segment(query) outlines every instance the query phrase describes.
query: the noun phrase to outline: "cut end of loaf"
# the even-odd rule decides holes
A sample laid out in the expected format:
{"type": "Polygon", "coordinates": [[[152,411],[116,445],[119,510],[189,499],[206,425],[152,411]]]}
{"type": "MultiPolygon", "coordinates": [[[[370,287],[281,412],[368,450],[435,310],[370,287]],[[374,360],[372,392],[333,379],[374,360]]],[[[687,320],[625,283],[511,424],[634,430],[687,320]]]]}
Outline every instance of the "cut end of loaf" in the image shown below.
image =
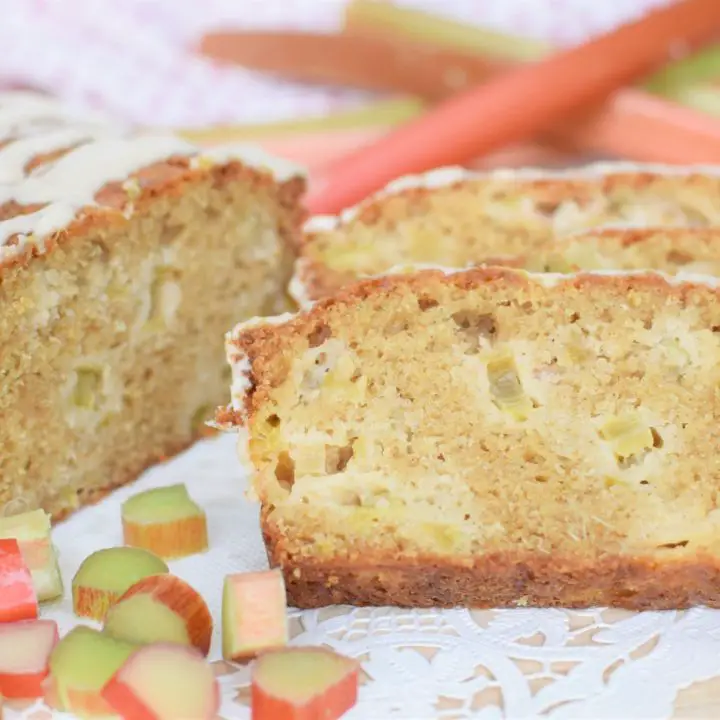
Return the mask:
{"type": "Polygon", "coordinates": [[[44,508],[57,519],[137,476],[148,466],[187,447],[200,435],[203,425],[226,392],[228,376],[223,349],[222,334],[234,319],[277,311],[285,300],[283,290],[290,275],[300,214],[301,181],[277,185],[268,178],[234,164],[207,169],[166,196],[156,197],[128,220],[88,226],[33,263],[5,268],[0,286],[0,339],[9,359],[0,393],[0,445],[14,449],[0,457],[0,496],[0,507],[44,508]]]}
{"type": "Polygon", "coordinates": [[[250,368],[246,400],[247,447],[255,469],[254,486],[263,504],[265,534],[274,560],[285,565],[403,565],[432,562],[446,568],[471,568],[482,558],[505,556],[516,562],[553,557],[585,567],[604,558],[649,559],[658,563],[720,549],[720,517],[716,487],[720,468],[712,450],[720,440],[717,404],[720,374],[720,307],[713,283],[687,283],[655,273],[545,276],[495,268],[446,273],[428,271],[367,281],[285,322],[240,329],[230,341],[236,355],[245,355],[250,368]]]}

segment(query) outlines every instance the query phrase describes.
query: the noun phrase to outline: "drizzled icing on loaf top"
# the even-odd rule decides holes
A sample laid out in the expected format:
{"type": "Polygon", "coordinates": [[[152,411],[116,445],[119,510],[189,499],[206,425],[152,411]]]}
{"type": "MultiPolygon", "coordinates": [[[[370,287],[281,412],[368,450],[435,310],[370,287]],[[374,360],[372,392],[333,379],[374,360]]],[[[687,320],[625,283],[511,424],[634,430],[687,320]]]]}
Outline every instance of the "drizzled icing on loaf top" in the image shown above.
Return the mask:
{"type": "Polygon", "coordinates": [[[29,249],[44,252],[46,238],[67,227],[82,209],[98,205],[95,196],[109,183],[124,181],[143,168],[173,157],[191,158],[191,166],[223,164],[236,160],[271,172],[279,181],[303,173],[297,166],[274,158],[255,147],[231,146],[204,151],[170,134],[135,132],[97,116],[83,120],[75,113],[52,99],[26,92],[0,93],[0,211],[10,203],[22,206],[40,206],[33,211],[0,219],[0,264],[21,255],[29,249]],[[46,161],[36,162],[44,156],[49,156],[46,161]],[[34,160],[37,166],[29,167],[34,160]]]}
{"type": "Polygon", "coordinates": [[[703,175],[720,178],[720,166],[707,166],[703,165],[685,166],[620,161],[616,162],[601,162],[562,169],[526,168],[501,168],[483,172],[473,171],[457,166],[440,167],[424,173],[399,177],[361,202],[345,209],[337,215],[316,215],[307,221],[304,230],[308,234],[331,232],[352,221],[357,217],[362,208],[373,202],[417,188],[432,190],[451,186],[458,183],[482,180],[495,181],[513,181],[524,182],[560,180],[568,181],[589,180],[606,176],[617,176],[641,173],[670,176],[703,175]]]}

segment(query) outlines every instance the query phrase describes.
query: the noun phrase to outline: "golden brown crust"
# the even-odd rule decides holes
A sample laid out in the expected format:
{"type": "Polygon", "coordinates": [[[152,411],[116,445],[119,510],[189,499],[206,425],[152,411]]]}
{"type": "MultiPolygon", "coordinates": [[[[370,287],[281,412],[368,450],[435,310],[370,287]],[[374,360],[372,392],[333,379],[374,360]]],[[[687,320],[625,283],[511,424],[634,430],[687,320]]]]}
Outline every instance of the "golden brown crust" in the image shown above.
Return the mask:
{"type": "MultiPolygon", "coordinates": [[[[720,191],[720,179],[702,173],[682,175],[642,169],[636,171],[615,169],[610,165],[600,173],[583,176],[581,169],[576,177],[549,176],[530,179],[519,174],[515,179],[510,174],[498,179],[492,176],[467,178],[436,187],[428,186],[413,187],[372,196],[357,206],[349,216],[335,218],[335,226],[306,232],[300,249],[297,273],[309,301],[325,297],[357,279],[355,274],[331,268],[313,255],[312,248],[318,241],[335,242],[330,236],[351,234],[358,225],[373,230],[385,241],[405,221],[436,212],[432,206],[435,198],[455,194],[467,193],[469,201],[486,188],[498,185],[498,198],[508,191],[535,200],[539,211],[549,217],[565,201],[574,201],[581,207],[590,202],[594,196],[609,196],[622,190],[630,195],[646,190],[654,184],[679,179],[687,193],[695,192],[711,198],[720,191]]],[[[492,264],[492,258],[483,258],[484,264],[492,264]]]]}
{"type": "MultiPolygon", "coordinates": [[[[289,247],[296,251],[301,241],[300,229],[305,213],[298,201],[305,190],[305,179],[299,176],[278,184],[270,173],[247,166],[236,160],[230,162],[195,168],[191,166],[191,158],[169,158],[168,160],[145,167],[129,177],[139,182],[140,194],[132,199],[135,210],[140,213],[158,198],[180,196],[190,184],[209,177],[218,187],[243,179],[256,188],[278,185],[278,199],[284,208],[292,211],[292,222],[284,224],[282,231],[289,247]]],[[[96,196],[99,207],[86,208],[64,229],[46,238],[41,248],[30,244],[25,251],[0,264],[0,283],[3,271],[17,265],[26,265],[34,257],[46,255],[59,245],[72,239],[127,220],[122,211],[131,199],[120,183],[109,183],[96,196]]],[[[30,211],[22,206],[6,206],[2,217],[6,219],[30,211]]],[[[12,246],[16,240],[11,238],[7,244],[12,246]]]]}
{"type": "MultiPolygon", "coordinates": [[[[260,324],[248,327],[235,334],[232,342],[239,352],[247,356],[251,367],[249,375],[250,389],[244,400],[244,408],[237,410],[227,407],[217,409],[215,421],[222,426],[243,426],[265,403],[269,390],[283,381],[284,375],[278,372],[277,356],[296,338],[312,338],[313,334],[323,332],[325,315],[332,308],[350,305],[374,296],[391,297],[405,287],[420,294],[432,283],[439,281],[466,290],[482,285],[495,283],[512,284],[525,287],[536,281],[526,272],[504,267],[479,267],[461,271],[446,273],[440,270],[422,270],[412,274],[383,276],[360,281],[344,287],[331,296],[317,301],[312,307],[281,324],[260,324]]],[[[649,271],[624,274],[599,274],[584,272],[566,276],[558,282],[570,288],[585,284],[596,285],[601,284],[612,287],[621,295],[636,287],[653,288],[684,303],[697,286],[690,282],[670,283],[660,274],[649,271]]],[[[720,289],[701,286],[720,299],[720,289]]]]}
{"type": "Polygon", "coordinates": [[[707,555],[696,555],[664,561],[653,558],[611,556],[587,558],[546,554],[495,553],[451,562],[444,558],[419,558],[401,561],[388,557],[364,556],[353,561],[313,563],[304,559],[297,561],[284,550],[284,537],[267,521],[267,508],[262,508],[261,523],[270,566],[281,568],[284,574],[289,605],[304,609],[344,604],[359,606],[444,607],[494,608],[523,606],[581,608],[597,606],[610,606],[632,610],[655,610],[678,609],[701,605],[720,608],[720,559],[707,555]]]}

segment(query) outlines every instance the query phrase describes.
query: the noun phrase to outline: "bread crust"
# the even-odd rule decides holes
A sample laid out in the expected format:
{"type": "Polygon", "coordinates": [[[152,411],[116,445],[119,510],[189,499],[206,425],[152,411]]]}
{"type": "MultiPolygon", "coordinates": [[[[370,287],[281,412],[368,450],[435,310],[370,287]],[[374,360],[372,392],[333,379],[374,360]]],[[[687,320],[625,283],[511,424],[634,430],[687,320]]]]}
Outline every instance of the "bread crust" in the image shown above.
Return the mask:
{"type": "Polygon", "coordinates": [[[466,192],[470,195],[493,186],[512,188],[524,197],[533,198],[549,209],[565,201],[577,198],[582,201],[595,195],[606,196],[621,188],[631,191],[641,191],[657,182],[678,179],[711,198],[720,188],[720,179],[704,173],[700,170],[683,174],[681,169],[638,165],[634,168],[625,163],[610,163],[595,170],[594,166],[565,171],[507,171],[479,175],[468,172],[452,175],[450,182],[435,184],[428,173],[426,185],[419,176],[417,183],[397,190],[391,186],[338,216],[311,220],[302,241],[294,280],[309,303],[333,294],[346,285],[357,281],[356,274],[335,270],[313,256],[311,247],[323,237],[350,232],[357,225],[392,233],[394,226],[417,215],[425,215],[435,196],[466,192]]]}
{"type": "MultiPolygon", "coordinates": [[[[289,603],[297,608],[314,608],[340,604],[367,606],[499,608],[523,606],[580,608],[606,606],[635,610],[679,609],[700,605],[720,608],[720,557],[703,550],[695,551],[673,545],[626,553],[617,549],[602,551],[579,547],[577,552],[551,553],[507,550],[468,557],[429,556],[398,557],[365,545],[358,550],[348,546],[340,557],[312,557],[312,547],[303,545],[276,520],[270,500],[261,496],[261,527],[270,565],[283,570],[289,603]]],[[[418,273],[370,279],[346,288],[285,322],[239,328],[233,339],[234,346],[250,360],[249,382],[244,408],[219,413],[218,418],[228,424],[244,425],[262,410],[273,388],[283,381],[277,357],[285,355],[294,342],[301,341],[302,348],[327,318],[328,312],[369,298],[383,302],[410,288],[420,299],[440,283],[467,289],[496,282],[520,288],[542,282],[539,278],[505,268],[479,268],[448,273],[426,270],[418,273]]],[[[706,282],[681,282],[653,272],[609,274],[581,273],[556,279],[558,290],[580,286],[604,286],[622,298],[635,289],[649,290],[677,300],[679,306],[720,299],[720,289],[709,277],[706,282]]]]}
{"type": "MultiPolygon", "coordinates": [[[[238,399],[240,407],[225,406],[216,410],[215,421],[221,428],[244,427],[266,402],[269,391],[285,379],[279,372],[275,358],[294,341],[322,331],[327,310],[348,306],[369,298],[382,296],[388,299],[407,288],[421,296],[437,281],[466,290],[486,284],[501,283],[505,285],[526,288],[537,282],[531,274],[511,268],[495,266],[487,267],[482,266],[465,270],[441,270],[425,269],[411,274],[389,275],[358,281],[321,300],[279,324],[261,321],[253,324],[241,323],[230,335],[229,344],[239,356],[247,357],[250,364],[248,375],[249,387],[243,398],[238,399]]],[[[638,271],[610,274],[589,271],[566,275],[558,279],[558,285],[569,288],[585,285],[604,285],[623,295],[636,288],[652,289],[685,303],[698,287],[720,300],[720,287],[694,283],[690,280],[678,282],[656,271],[638,271]]]]}
{"type": "MultiPolygon", "coordinates": [[[[296,254],[301,242],[301,227],[306,213],[298,201],[305,191],[306,181],[300,175],[278,184],[271,174],[245,165],[239,160],[216,164],[209,167],[191,167],[192,158],[177,157],[145,167],[129,177],[138,181],[141,193],[132,200],[135,212],[142,212],[159,198],[178,196],[190,185],[200,180],[209,178],[220,187],[244,179],[257,188],[277,186],[277,196],[280,204],[290,215],[290,222],[284,222],[281,233],[289,248],[296,254]]],[[[26,266],[33,258],[46,255],[54,250],[58,245],[95,232],[100,229],[127,222],[123,210],[129,202],[128,194],[120,182],[106,184],[96,196],[98,207],[88,207],[82,210],[66,228],[45,238],[41,246],[30,245],[21,253],[0,262],[0,283],[4,271],[17,265],[26,266]]],[[[21,206],[5,207],[0,206],[0,219],[8,219],[21,213],[21,206]]],[[[7,245],[11,246],[17,242],[17,237],[8,239],[7,245]]]]}
{"type": "Polygon", "coordinates": [[[296,608],[307,609],[336,605],[371,606],[395,606],[413,608],[439,607],[502,608],[518,606],[580,608],[607,606],[631,610],[654,610],[683,609],[699,605],[720,608],[720,558],[709,555],[696,555],[668,558],[610,555],[598,557],[560,556],[553,554],[500,552],[452,561],[439,557],[420,557],[400,562],[391,557],[375,557],[367,553],[356,559],[323,563],[296,558],[286,551],[284,537],[268,518],[269,508],[264,506],[261,512],[261,525],[270,566],[281,568],[285,579],[288,603],[296,608]]]}

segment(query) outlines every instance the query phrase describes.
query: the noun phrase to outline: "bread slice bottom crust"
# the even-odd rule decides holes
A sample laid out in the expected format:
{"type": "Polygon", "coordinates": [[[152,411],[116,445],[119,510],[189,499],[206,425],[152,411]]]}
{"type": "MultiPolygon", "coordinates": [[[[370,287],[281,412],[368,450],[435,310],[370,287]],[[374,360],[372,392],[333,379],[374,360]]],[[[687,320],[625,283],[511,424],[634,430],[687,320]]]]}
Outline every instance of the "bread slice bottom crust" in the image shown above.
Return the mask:
{"type": "Polygon", "coordinates": [[[283,569],[289,604],[302,610],[337,605],[366,606],[394,606],[410,608],[450,608],[459,606],[480,609],[523,607],[589,608],[607,606],[635,611],[683,609],[700,605],[720,609],[720,559],[709,554],[687,559],[661,561],[657,559],[614,555],[585,562],[573,557],[548,556],[531,553],[498,552],[477,557],[471,565],[454,563],[447,558],[419,557],[411,560],[387,557],[370,561],[334,562],[296,558],[285,549],[285,540],[279,528],[269,520],[267,506],[261,510],[262,530],[270,566],[283,569]]]}

